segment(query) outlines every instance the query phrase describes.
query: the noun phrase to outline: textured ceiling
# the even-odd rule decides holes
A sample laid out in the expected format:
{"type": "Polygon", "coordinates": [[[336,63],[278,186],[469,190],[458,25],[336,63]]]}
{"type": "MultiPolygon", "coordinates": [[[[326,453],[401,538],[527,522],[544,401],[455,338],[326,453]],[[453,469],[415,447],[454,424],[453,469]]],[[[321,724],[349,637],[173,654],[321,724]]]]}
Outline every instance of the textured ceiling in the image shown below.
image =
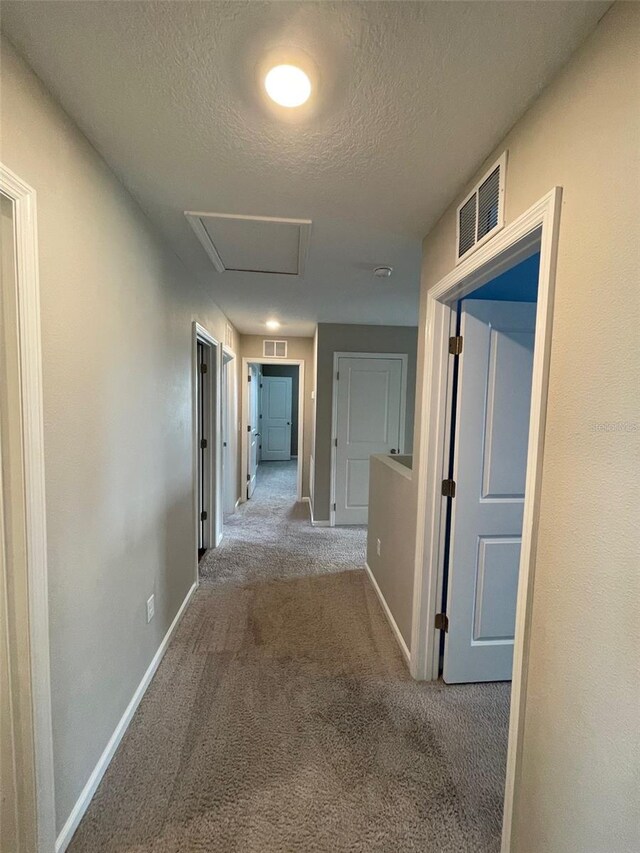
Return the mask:
{"type": "Polygon", "coordinates": [[[417,324],[421,239],[474,170],[595,25],[609,2],[340,2],[6,2],[2,3],[2,29],[132,192],[190,269],[208,283],[216,300],[243,333],[261,333],[267,315],[280,316],[285,334],[310,334],[317,321],[402,324],[417,324]],[[184,216],[185,209],[314,220],[308,262],[304,278],[216,272],[184,216]],[[309,107],[294,113],[267,104],[256,81],[265,63],[296,57],[315,68],[317,89],[309,107]],[[381,263],[396,268],[391,280],[375,280],[370,270],[381,263]]]}

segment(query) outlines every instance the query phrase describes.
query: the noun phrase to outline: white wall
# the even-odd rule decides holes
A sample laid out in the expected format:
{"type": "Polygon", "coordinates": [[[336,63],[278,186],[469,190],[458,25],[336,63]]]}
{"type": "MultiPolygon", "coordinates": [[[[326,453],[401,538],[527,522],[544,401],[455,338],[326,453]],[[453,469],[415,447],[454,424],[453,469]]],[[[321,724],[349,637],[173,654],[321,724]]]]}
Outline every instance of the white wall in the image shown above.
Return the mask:
{"type": "Polygon", "coordinates": [[[3,38],[2,45],[2,161],[37,190],[40,258],[52,688],[57,824],[60,830],[194,579],[195,551],[192,476],[191,322],[195,319],[222,341],[226,319],[213,301],[211,291],[195,283],[100,157],[3,38]],[[152,592],[156,597],[156,618],[147,626],[144,603],[152,592]]]}
{"type": "MultiPolygon", "coordinates": [[[[640,823],[638,819],[640,609],[640,537],[638,524],[640,453],[640,238],[640,4],[616,4],[556,81],[547,89],[487,160],[487,164],[507,147],[506,222],[511,222],[557,184],[563,190],[540,525],[539,530],[522,767],[516,800],[512,853],[629,853],[640,849],[640,823]]],[[[424,294],[455,265],[455,207],[465,195],[464,189],[424,242],[418,388],[424,359],[424,294]]],[[[422,405],[417,401],[416,434],[422,429],[422,405]]]]}

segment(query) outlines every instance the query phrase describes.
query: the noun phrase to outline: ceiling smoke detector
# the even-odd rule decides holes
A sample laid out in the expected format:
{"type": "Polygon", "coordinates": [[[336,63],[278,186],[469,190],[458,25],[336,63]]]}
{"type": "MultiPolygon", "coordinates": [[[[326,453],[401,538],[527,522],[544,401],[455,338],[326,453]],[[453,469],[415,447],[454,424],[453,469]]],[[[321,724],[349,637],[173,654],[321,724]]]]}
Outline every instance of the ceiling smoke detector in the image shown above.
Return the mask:
{"type": "Polygon", "coordinates": [[[393,267],[389,266],[377,266],[373,271],[374,276],[381,279],[388,278],[392,275],[393,267]]]}

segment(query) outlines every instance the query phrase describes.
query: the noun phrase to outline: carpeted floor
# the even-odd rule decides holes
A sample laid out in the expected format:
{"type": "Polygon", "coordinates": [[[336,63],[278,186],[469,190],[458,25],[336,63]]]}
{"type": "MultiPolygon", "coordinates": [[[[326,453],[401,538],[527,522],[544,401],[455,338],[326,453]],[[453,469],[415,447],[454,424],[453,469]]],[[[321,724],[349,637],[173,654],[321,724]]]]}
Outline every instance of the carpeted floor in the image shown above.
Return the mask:
{"type": "Polygon", "coordinates": [[[71,844],[72,853],[106,851],[134,853],[330,853],[402,853],[462,853],[498,851],[508,719],[508,684],[451,686],[413,683],[364,571],[365,531],[361,528],[311,528],[306,505],[295,503],[295,467],[286,463],[263,463],[254,498],[226,521],[224,545],[202,561],[202,582],[71,844]]]}

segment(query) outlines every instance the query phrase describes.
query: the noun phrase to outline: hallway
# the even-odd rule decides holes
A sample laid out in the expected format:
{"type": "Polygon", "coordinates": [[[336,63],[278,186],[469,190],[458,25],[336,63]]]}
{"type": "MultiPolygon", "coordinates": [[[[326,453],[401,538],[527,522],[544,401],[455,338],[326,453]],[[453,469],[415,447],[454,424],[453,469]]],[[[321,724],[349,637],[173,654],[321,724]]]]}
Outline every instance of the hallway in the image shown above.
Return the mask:
{"type": "Polygon", "coordinates": [[[362,566],[365,530],[311,528],[306,505],[295,503],[295,465],[263,464],[254,497],[227,520],[225,545],[205,558],[202,582],[69,849],[73,851],[213,851],[247,853],[369,851],[497,851],[501,816],[509,685],[502,684],[449,687],[413,683],[362,566]]]}

